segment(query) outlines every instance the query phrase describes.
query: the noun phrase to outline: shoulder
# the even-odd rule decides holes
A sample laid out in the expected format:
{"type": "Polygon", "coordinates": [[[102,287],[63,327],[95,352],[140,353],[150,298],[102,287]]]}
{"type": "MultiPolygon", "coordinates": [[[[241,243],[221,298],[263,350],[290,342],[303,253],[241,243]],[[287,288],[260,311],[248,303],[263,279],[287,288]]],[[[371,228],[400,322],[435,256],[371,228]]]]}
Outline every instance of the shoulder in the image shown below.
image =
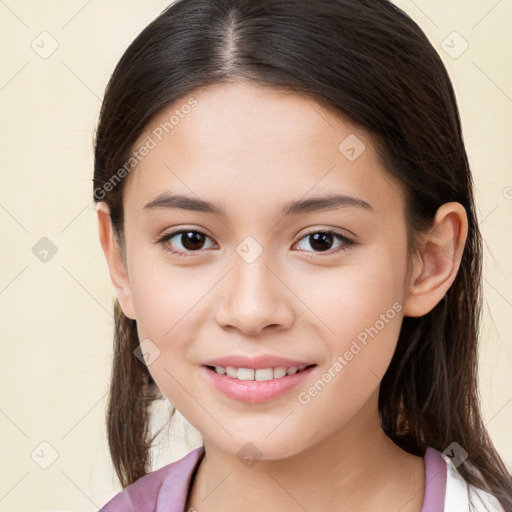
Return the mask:
{"type": "Polygon", "coordinates": [[[503,508],[496,497],[485,491],[474,486],[465,481],[450,458],[446,454],[442,453],[441,455],[445,461],[447,466],[446,494],[445,501],[445,512],[506,512],[503,508]]]}
{"type": "Polygon", "coordinates": [[[159,512],[164,510],[168,512],[181,512],[184,506],[192,474],[205,453],[202,446],[193,450],[184,457],[159,469],[145,475],[118,493],[106,504],[98,512],[159,512]]]}

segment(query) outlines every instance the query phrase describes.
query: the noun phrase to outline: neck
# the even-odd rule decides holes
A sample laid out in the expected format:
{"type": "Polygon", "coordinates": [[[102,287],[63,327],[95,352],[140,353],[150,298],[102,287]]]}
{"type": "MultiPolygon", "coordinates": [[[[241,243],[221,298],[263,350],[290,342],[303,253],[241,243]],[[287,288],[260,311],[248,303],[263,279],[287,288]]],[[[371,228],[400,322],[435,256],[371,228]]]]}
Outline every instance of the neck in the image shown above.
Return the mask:
{"type": "Polygon", "coordinates": [[[356,510],[361,512],[378,510],[383,511],[420,512],[423,502],[425,479],[423,458],[409,454],[393,443],[381,429],[378,418],[376,396],[348,424],[320,442],[292,456],[276,460],[262,459],[247,467],[237,457],[219,450],[214,444],[204,441],[205,455],[197,471],[190,493],[186,508],[203,512],[222,510],[226,512],[236,511],[253,512],[280,510],[303,512],[315,510],[345,512],[356,510]]]}

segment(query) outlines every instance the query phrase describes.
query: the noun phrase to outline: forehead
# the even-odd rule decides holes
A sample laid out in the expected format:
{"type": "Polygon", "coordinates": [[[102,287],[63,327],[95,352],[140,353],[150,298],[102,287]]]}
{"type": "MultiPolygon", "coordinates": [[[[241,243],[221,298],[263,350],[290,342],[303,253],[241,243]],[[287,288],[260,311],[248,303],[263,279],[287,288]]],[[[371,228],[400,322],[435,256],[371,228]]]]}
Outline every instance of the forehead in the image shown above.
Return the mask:
{"type": "Polygon", "coordinates": [[[231,198],[245,209],[261,212],[264,205],[281,204],[297,198],[335,193],[356,196],[384,212],[401,205],[402,197],[400,186],[382,166],[370,138],[364,131],[342,115],[334,113],[313,98],[288,91],[244,83],[219,84],[198,90],[166,107],[153,118],[135,146],[140,147],[149,136],[156,143],[132,172],[123,195],[127,206],[139,210],[163,192],[191,195],[221,205],[229,216],[231,198]]]}

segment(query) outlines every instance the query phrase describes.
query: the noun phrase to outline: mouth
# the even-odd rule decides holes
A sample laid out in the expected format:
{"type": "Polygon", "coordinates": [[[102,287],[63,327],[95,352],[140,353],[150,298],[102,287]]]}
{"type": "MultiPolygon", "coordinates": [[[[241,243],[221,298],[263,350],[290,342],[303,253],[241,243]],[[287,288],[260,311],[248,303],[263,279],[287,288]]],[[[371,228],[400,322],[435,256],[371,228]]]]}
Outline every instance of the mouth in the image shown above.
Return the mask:
{"type": "Polygon", "coordinates": [[[229,398],[238,402],[255,403],[267,402],[283,396],[311,375],[319,365],[316,364],[288,367],[246,368],[229,366],[225,367],[216,365],[202,365],[201,369],[208,382],[217,390],[229,398]]]}

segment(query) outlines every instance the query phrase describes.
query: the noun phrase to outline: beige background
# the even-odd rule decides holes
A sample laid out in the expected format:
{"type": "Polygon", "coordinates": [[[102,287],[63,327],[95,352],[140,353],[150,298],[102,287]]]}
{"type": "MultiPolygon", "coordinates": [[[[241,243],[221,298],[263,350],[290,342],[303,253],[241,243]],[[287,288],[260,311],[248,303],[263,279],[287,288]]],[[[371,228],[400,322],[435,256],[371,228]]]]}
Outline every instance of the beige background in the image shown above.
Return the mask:
{"type": "MultiPolygon", "coordinates": [[[[3,335],[0,369],[0,432],[1,438],[0,511],[96,510],[120,489],[111,466],[105,434],[104,417],[110,370],[113,323],[111,309],[113,290],[98,239],[92,195],[92,137],[104,88],[117,60],[137,34],[169,4],[165,1],[70,0],[66,1],[0,0],[0,35],[3,62],[0,67],[1,151],[0,226],[3,240],[0,273],[0,306],[3,335]],[[47,237],[58,251],[48,253],[46,263],[36,257],[43,237],[47,237]],[[48,56],[53,44],[59,47],[48,56]]],[[[424,30],[446,63],[457,93],[467,146],[475,179],[480,221],[485,240],[485,307],[481,349],[481,394],[486,424],[505,462],[512,467],[512,384],[512,263],[511,254],[512,180],[512,70],[510,66],[512,3],[497,0],[459,1],[402,0],[398,3],[424,30]],[[466,43],[470,46],[455,59],[466,43]]],[[[157,449],[154,469],[182,457],[201,442],[197,432],[182,420],[168,442],[157,449]]]]}

